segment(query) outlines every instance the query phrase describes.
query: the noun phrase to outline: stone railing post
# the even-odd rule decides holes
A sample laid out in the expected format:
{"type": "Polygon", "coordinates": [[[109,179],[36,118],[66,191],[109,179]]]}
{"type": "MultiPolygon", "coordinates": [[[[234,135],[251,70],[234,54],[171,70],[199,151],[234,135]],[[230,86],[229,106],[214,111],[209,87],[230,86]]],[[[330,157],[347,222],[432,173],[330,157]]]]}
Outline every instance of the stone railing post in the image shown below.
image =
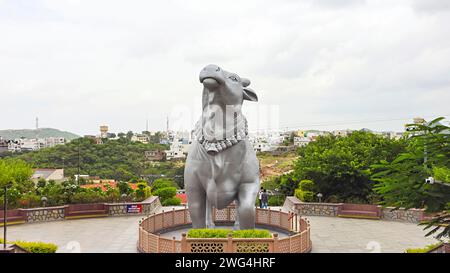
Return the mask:
{"type": "Polygon", "coordinates": [[[184,224],[187,224],[187,215],[188,209],[187,211],[186,205],[183,211],[184,213],[183,214],[184,220],[184,224]]]}
{"type": "Polygon", "coordinates": [[[161,225],[163,230],[165,228],[164,223],[165,213],[163,209],[161,215],[161,220],[162,224],[161,225]]]}
{"type": "Polygon", "coordinates": [[[156,250],[157,248],[157,253],[161,253],[160,246],[160,237],[161,237],[159,233],[158,232],[157,241],[157,245],[156,250]]]}
{"type": "Polygon", "coordinates": [[[176,225],[175,224],[175,208],[172,208],[172,226],[176,225]]]}
{"type": "Polygon", "coordinates": [[[278,226],[281,227],[282,223],[282,219],[281,221],[282,217],[282,211],[280,207],[278,214],[279,212],[279,218],[278,216],[279,221],[278,226]]]}
{"type": "Polygon", "coordinates": [[[268,211],[268,223],[269,225],[272,224],[272,216],[271,209],[269,206],[268,211]]]}
{"type": "Polygon", "coordinates": [[[278,245],[278,233],[273,233],[273,251],[274,253],[278,253],[279,252],[278,245]]]}
{"type": "Polygon", "coordinates": [[[292,236],[289,236],[289,253],[292,253],[292,239],[291,241],[292,236]]]}
{"type": "Polygon", "coordinates": [[[233,242],[232,235],[230,232],[227,236],[227,246],[225,252],[226,253],[232,253],[233,251],[233,242]]]}
{"type": "Polygon", "coordinates": [[[186,237],[186,233],[182,233],[181,236],[181,253],[186,253],[188,252],[187,245],[186,237]]]}
{"type": "Polygon", "coordinates": [[[176,253],[176,249],[175,242],[176,238],[175,235],[172,239],[172,253],[176,253]]]}

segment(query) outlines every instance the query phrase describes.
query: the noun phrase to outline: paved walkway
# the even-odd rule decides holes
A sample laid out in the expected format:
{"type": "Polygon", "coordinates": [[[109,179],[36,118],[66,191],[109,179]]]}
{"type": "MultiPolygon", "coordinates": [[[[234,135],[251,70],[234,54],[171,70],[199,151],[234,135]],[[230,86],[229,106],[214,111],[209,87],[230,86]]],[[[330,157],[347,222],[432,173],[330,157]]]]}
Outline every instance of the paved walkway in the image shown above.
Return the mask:
{"type": "Polygon", "coordinates": [[[421,226],[409,223],[375,220],[355,219],[332,217],[308,216],[311,226],[311,238],[313,247],[312,252],[361,252],[365,253],[370,252],[404,252],[404,249],[422,247],[436,242],[434,238],[423,237],[426,233],[421,226]]]}
{"type": "MultiPolygon", "coordinates": [[[[125,216],[123,217],[112,217],[63,221],[20,225],[8,227],[8,240],[17,240],[51,242],[58,245],[58,252],[136,252],[136,244],[138,236],[138,223],[142,216],[125,216]]],[[[403,252],[406,248],[415,247],[422,247],[435,241],[431,238],[424,238],[425,232],[417,225],[408,223],[342,218],[309,216],[311,227],[311,238],[313,246],[312,252],[403,252]]]]}

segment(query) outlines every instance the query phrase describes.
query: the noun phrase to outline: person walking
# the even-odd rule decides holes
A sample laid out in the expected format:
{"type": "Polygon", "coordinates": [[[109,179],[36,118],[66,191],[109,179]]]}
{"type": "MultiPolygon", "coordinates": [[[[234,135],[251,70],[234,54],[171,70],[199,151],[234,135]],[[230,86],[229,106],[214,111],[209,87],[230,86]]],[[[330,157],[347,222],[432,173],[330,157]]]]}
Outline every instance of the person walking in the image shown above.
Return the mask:
{"type": "Polygon", "coordinates": [[[261,201],[263,191],[263,187],[261,187],[258,194],[259,204],[259,208],[262,208],[263,206],[262,199],[261,201]]]}
{"type": "Polygon", "coordinates": [[[268,207],[268,194],[266,190],[267,189],[264,189],[261,195],[262,208],[267,209],[268,207]]]}

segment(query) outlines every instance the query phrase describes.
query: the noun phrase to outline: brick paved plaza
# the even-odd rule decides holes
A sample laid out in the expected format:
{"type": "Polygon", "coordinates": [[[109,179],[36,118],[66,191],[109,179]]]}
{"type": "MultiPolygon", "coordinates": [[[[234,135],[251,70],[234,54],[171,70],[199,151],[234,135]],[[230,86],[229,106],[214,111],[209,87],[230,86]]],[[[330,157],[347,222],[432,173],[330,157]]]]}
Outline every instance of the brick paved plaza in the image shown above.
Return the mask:
{"type": "MultiPolygon", "coordinates": [[[[410,223],[330,217],[308,216],[311,224],[311,238],[313,245],[312,252],[403,252],[406,248],[415,247],[422,247],[435,241],[431,238],[425,238],[422,227],[410,223]]],[[[42,241],[56,243],[59,248],[57,252],[137,252],[136,245],[138,234],[138,223],[142,216],[127,216],[123,217],[113,217],[75,220],[41,223],[12,226],[8,228],[9,240],[42,241]]]]}

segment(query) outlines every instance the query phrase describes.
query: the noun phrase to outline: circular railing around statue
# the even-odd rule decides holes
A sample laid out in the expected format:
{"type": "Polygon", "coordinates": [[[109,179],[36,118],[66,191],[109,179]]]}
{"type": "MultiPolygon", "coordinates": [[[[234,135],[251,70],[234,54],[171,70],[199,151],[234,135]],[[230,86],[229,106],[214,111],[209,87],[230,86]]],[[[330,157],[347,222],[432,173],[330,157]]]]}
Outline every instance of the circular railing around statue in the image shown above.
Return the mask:
{"type": "MultiPolygon", "coordinates": [[[[234,238],[230,237],[226,238],[189,238],[183,232],[180,241],[174,237],[168,238],[161,234],[171,231],[191,226],[189,210],[185,208],[183,209],[174,209],[151,215],[141,221],[139,225],[139,237],[137,247],[140,252],[147,253],[233,253],[258,252],[261,253],[303,253],[310,252],[312,247],[310,236],[310,225],[308,220],[291,212],[284,212],[280,210],[262,209],[256,207],[255,217],[256,227],[267,227],[288,234],[285,238],[279,238],[278,233],[273,233],[271,238],[234,238]]],[[[234,206],[230,206],[222,210],[213,209],[213,218],[216,225],[230,225],[234,222],[236,211],[234,206]]]]}

